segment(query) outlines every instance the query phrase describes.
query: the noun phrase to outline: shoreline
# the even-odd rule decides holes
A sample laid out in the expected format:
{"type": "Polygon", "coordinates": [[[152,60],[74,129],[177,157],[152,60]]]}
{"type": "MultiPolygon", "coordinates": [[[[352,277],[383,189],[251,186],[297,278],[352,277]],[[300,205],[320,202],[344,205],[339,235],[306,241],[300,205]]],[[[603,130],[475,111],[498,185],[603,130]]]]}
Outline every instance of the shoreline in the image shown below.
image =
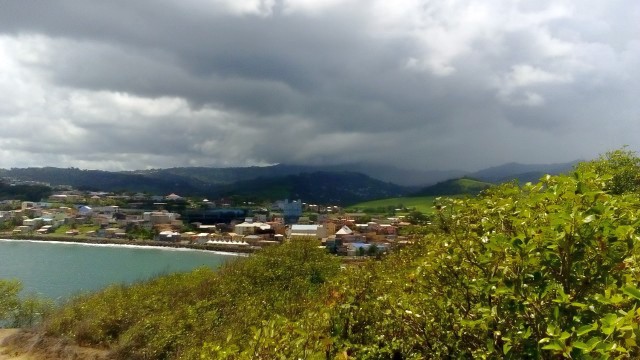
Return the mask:
{"type": "Polygon", "coordinates": [[[0,233],[0,240],[17,241],[48,242],[55,243],[102,246],[113,245],[120,246],[145,248],[172,249],[182,249],[206,251],[230,255],[245,255],[257,252],[260,248],[246,246],[246,247],[230,245],[210,244],[189,244],[173,243],[149,240],[131,240],[103,238],[77,237],[49,235],[17,235],[6,233],[0,233]]]}

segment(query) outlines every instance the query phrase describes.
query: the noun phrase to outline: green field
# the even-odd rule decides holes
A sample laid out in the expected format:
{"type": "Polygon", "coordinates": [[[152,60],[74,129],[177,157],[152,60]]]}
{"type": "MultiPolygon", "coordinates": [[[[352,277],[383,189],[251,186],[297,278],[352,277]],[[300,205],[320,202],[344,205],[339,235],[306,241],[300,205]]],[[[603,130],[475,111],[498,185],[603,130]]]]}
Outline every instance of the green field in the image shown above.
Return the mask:
{"type": "Polygon", "coordinates": [[[387,210],[400,209],[406,208],[410,211],[414,210],[419,211],[425,214],[433,213],[433,201],[439,196],[422,196],[420,197],[406,197],[390,198],[359,203],[348,207],[345,211],[376,212],[383,212],[387,210]]]}
{"type": "Polygon", "coordinates": [[[390,198],[364,202],[352,205],[347,207],[346,211],[351,212],[380,213],[387,213],[404,214],[413,211],[418,211],[424,214],[429,214],[434,212],[433,205],[435,199],[439,197],[449,197],[472,196],[494,185],[469,178],[460,178],[447,180],[425,188],[416,194],[419,196],[390,198]]]}

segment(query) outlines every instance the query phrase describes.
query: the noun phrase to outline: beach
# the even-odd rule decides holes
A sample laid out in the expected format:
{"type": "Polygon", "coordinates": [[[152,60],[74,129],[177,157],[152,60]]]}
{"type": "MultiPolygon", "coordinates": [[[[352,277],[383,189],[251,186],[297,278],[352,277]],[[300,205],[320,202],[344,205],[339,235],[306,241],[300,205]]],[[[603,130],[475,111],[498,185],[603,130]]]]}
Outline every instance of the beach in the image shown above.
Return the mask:
{"type": "Polygon", "coordinates": [[[81,236],[36,235],[17,235],[10,233],[0,233],[0,240],[13,240],[36,241],[55,242],[81,244],[94,245],[94,246],[115,245],[145,247],[183,249],[210,251],[228,254],[249,254],[261,250],[257,247],[217,244],[190,244],[148,240],[133,240],[110,238],[101,238],[81,236]]]}

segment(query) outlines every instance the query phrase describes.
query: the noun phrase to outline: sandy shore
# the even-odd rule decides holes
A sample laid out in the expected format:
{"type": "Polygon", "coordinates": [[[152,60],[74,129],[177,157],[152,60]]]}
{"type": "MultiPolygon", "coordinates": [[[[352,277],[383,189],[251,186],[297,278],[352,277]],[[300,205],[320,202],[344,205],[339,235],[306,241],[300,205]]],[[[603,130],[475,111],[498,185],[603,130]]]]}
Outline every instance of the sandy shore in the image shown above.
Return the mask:
{"type": "Polygon", "coordinates": [[[257,251],[260,249],[249,246],[240,246],[213,244],[189,244],[147,240],[130,240],[110,238],[76,237],[52,235],[16,235],[9,233],[0,233],[0,239],[13,240],[21,240],[70,243],[104,245],[120,245],[165,248],[188,249],[209,251],[234,254],[249,254],[257,251]]]}

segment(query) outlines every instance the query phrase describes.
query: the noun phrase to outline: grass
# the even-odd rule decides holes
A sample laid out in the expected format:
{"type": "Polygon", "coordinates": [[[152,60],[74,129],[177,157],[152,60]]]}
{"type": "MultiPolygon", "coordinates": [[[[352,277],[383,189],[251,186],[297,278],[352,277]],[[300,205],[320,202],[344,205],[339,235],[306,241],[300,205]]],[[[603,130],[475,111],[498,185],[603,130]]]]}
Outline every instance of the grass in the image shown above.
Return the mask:
{"type": "Polygon", "coordinates": [[[384,212],[388,210],[399,209],[403,209],[405,208],[411,211],[414,210],[427,214],[434,212],[433,203],[438,196],[421,196],[419,197],[405,197],[391,198],[369,201],[360,203],[350,206],[345,210],[350,211],[379,212],[384,212]]]}

